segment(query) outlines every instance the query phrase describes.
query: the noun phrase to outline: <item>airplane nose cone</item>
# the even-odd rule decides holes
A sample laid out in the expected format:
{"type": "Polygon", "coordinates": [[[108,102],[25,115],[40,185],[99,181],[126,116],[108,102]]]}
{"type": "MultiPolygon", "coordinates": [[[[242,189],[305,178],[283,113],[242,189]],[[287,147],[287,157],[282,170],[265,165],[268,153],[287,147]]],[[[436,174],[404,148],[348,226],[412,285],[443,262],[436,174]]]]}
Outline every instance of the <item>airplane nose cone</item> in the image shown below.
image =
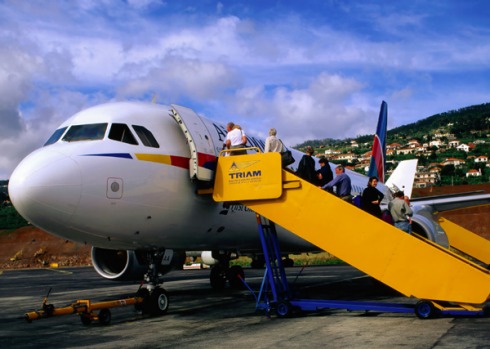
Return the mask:
{"type": "Polygon", "coordinates": [[[16,210],[27,220],[35,225],[48,231],[54,231],[54,227],[67,222],[76,210],[81,197],[81,174],[77,163],[69,157],[53,150],[43,148],[27,156],[13,172],[9,181],[9,196],[16,210]]]}

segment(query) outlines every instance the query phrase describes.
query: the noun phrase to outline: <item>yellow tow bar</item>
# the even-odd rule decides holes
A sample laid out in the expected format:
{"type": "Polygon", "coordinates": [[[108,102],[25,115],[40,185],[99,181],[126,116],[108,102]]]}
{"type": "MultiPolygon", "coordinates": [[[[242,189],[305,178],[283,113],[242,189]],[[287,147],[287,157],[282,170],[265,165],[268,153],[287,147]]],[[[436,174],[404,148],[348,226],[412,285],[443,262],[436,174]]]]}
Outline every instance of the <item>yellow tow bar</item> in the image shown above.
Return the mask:
{"type": "Polygon", "coordinates": [[[46,296],[43,302],[42,309],[26,313],[24,317],[27,322],[31,322],[38,319],[73,314],[79,314],[82,324],[88,325],[93,321],[97,321],[101,324],[106,325],[110,323],[111,319],[111,313],[109,309],[117,307],[140,304],[143,302],[144,298],[140,297],[132,297],[123,299],[93,303],[89,300],[79,300],[65,307],[57,308],[51,304],[47,304],[48,295],[46,296]],[[98,310],[98,314],[94,313],[98,310]]]}

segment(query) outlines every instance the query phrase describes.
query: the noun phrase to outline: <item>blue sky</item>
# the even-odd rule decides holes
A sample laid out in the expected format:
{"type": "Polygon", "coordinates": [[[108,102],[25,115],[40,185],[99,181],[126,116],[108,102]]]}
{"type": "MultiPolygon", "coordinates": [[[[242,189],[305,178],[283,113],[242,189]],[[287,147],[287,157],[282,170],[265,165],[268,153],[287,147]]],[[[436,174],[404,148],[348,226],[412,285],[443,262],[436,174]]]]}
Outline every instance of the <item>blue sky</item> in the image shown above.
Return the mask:
{"type": "Polygon", "coordinates": [[[18,162],[31,151],[41,146],[61,122],[76,112],[92,105],[117,100],[150,100],[154,95],[161,104],[175,103],[193,108],[196,112],[224,123],[231,121],[241,124],[248,133],[266,137],[269,127],[275,127],[286,144],[294,145],[309,139],[354,137],[374,133],[381,100],[388,102],[389,129],[439,113],[490,101],[490,4],[485,1],[377,1],[364,0],[236,1],[189,0],[185,1],[135,0],[26,1],[0,0],[0,179],[9,177],[18,162]]]}

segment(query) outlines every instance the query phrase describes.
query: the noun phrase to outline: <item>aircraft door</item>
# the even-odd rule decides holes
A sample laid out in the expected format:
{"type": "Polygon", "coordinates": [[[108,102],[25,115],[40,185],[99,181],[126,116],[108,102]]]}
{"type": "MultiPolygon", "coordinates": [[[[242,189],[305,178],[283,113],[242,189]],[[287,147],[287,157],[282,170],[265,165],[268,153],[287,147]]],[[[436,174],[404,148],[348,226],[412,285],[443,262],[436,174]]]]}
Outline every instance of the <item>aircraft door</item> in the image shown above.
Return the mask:
{"type": "Polygon", "coordinates": [[[191,153],[191,157],[189,166],[190,172],[190,178],[205,181],[210,181],[213,179],[216,166],[216,157],[213,140],[207,128],[199,116],[191,109],[185,107],[172,104],[171,115],[175,119],[182,129],[189,145],[191,153]]]}

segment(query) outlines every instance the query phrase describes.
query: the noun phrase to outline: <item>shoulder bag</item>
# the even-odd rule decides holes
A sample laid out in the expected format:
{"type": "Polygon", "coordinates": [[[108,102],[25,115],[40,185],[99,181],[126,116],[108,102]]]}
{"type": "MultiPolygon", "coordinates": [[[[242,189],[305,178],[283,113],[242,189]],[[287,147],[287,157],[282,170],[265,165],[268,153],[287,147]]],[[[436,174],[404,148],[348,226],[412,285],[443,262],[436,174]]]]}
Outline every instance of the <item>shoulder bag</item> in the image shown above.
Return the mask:
{"type": "Polygon", "coordinates": [[[295,162],[295,160],[293,156],[291,151],[285,147],[282,141],[283,140],[280,140],[282,145],[283,145],[283,149],[285,149],[285,151],[281,152],[282,166],[283,167],[290,165],[295,162]]]}

